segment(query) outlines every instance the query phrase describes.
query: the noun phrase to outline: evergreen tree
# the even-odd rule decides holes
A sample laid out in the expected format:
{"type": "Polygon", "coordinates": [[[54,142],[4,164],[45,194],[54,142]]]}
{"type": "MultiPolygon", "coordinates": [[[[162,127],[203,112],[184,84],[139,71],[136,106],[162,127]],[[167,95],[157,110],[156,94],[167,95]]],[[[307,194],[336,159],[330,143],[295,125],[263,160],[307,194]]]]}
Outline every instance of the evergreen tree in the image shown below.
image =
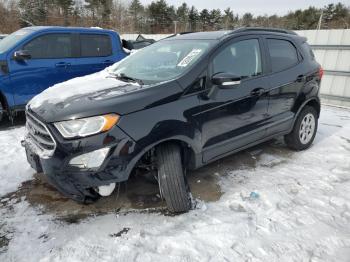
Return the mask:
{"type": "Polygon", "coordinates": [[[222,21],[221,10],[219,9],[214,9],[210,11],[210,26],[211,30],[218,30],[222,28],[222,21]]]}
{"type": "Polygon", "coordinates": [[[134,30],[138,31],[139,27],[139,25],[138,21],[140,16],[144,9],[144,8],[140,1],[138,0],[133,0],[130,4],[128,10],[130,15],[131,15],[133,22],[133,26],[134,30]]]}
{"type": "Polygon", "coordinates": [[[202,29],[203,31],[208,30],[209,30],[210,20],[211,16],[210,18],[210,14],[208,10],[209,9],[203,9],[200,13],[199,19],[202,25],[202,29]]]}
{"type": "Polygon", "coordinates": [[[62,10],[64,20],[64,24],[66,27],[69,23],[68,19],[70,14],[71,14],[74,7],[74,0],[55,0],[54,3],[56,5],[62,10]]]}
{"type": "Polygon", "coordinates": [[[249,13],[245,13],[242,18],[242,25],[248,27],[253,26],[253,16],[252,14],[248,12],[249,13]]]}
{"type": "Polygon", "coordinates": [[[92,14],[92,18],[94,21],[97,12],[98,12],[99,9],[101,4],[100,1],[101,0],[85,0],[85,8],[89,10],[92,14]]]}
{"type": "Polygon", "coordinates": [[[234,27],[234,16],[233,11],[229,8],[228,8],[224,10],[224,14],[222,22],[223,22],[223,25],[225,29],[233,29],[234,27]]]}
{"type": "Polygon", "coordinates": [[[168,6],[165,0],[158,0],[155,2],[153,2],[149,5],[148,10],[149,16],[152,21],[153,21],[153,29],[155,32],[158,30],[162,32],[167,29],[170,30],[170,26],[172,26],[174,17],[175,17],[175,10],[173,6],[171,7],[168,6]]]}
{"type": "Polygon", "coordinates": [[[197,9],[193,6],[192,6],[189,12],[188,18],[189,20],[190,31],[196,31],[197,29],[197,24],[199,19],[199,15],[197,9]]]}
{"type": "Polygon", "coordinates": [[[176,10],[177,22],[178,20],[181,26],[181,31],[187,31],[187,25],[189,18],[189,11],[190,11],[186,3],[183,3],[182,5],[178,7],[177,12],[176,10]]]}
{"type": "Polygon", "coordinates": [[[22,26],[35,25],[44,25],[47,20],[48,12],[49,0],[20,0],[19,3],[20,13],[20,17],[21,21],[20,22],[22,26]]]}
{"type": "Polygon", "coordinates": [[[110,21],[110,17],[112,10],[111,11],[112,5],[112,0],[100,0],[100,5],[102,9],[101,11],[102,23],[103,26],[108,26],[110,21]]]}

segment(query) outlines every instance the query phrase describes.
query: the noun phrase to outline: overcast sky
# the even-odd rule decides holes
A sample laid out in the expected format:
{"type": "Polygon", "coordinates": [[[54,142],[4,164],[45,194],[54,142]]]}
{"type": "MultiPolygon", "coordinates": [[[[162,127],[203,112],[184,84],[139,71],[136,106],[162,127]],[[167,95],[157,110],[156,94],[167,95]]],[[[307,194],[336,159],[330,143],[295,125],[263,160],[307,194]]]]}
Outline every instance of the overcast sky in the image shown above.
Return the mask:
{"type": "MultiPolygon", "coordinates": [[[[282,0],[186,0],[188,1],[180,0],[166,0],[168,4],[171,4],[177,7],[178,6],[185,2],[190,6],[194,5],[198,10],[204,9],[205,8],[210,9],[219,8],[223,10],[229,7],[236,13],[243,14],[247,12],[251,12],[255,15],[262,15],[266,14],[270,15],[275,14],[283,15],[293,10],[306,8],[311,5],[318,7],[322,7],[332,2],[332,0],[288,0],[290,1],[282,0]]],[[[341,2],[347,6],[350,6],[350,0],[334,0],[334,2],[341,2]]],[[[153,0],[139,0],[144,4],[150,4],[153,0]]]]}

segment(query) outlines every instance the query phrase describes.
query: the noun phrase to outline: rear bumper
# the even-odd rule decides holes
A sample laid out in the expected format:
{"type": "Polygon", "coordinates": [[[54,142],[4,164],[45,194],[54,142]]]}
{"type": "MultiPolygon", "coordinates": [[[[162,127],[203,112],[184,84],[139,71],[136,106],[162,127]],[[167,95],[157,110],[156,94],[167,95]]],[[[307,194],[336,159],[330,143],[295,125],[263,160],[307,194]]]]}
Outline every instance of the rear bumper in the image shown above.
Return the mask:
{"type": "Polygon", "coordinates": [[[56,142],[57,146],[51,157],[40,157],[31,145],[30,137],[26,137],[21,143],[25,148],[28,161],[37,172],[43,172],[47,177],[50,183],[66,196],[80,202],[89,202],[98,198],[99,196],[92,188],[112,183],[121,182],[127,180],[134,165],[134,158],[137,154],[138,150],[136,143],[117,126],[114,127],[108,132],[80,139],[68,140],[63,139],[57,131],[51,125],[47,126],[56,142]],[[90,168],[73,165],[69,162],[74,158],[104,148],[108,151],[98,167],[90,168]]]}

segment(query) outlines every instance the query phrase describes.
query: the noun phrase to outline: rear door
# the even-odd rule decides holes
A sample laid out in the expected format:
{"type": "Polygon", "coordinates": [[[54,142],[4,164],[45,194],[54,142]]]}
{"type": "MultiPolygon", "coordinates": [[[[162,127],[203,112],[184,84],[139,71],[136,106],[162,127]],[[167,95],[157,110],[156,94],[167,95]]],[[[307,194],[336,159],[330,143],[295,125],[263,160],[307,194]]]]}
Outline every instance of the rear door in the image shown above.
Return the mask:
{"type": "Polygon", "coordinates": [[[82,76],[86,75],[100,71],[114,63],[116,59],[113,53],[113,45],[111,36],[109,34],[83,33],[78,34],[79,54],[72,68],[75,76],[82,76]]]}
{"type": "Polygon", "coordinates": [[[67,33],[47,33],[35,37],[17,49],[26,50],[31,55],[30,59],[19,61],[12,59],[13,53],[9,61],[9,66],[11,86],[13,90],[14,96],[15,104],[20,105],[25,105],[32,97],[53,85],[67,80],[73,77],[71,69],[71,66],[74,61],[73,54],[73,42],[71,34],[67,33]]]}
{"type": "Polygon", "coordinates": [[[243,37],[230,41],[218,49],[211,59],[210,65],[208,87],[209,92],[214,92],[208,97],[204,96],[201,100],[202,109],[200,113],[201,128],[202,134],[203,162],[207,162],[212,160],[233,150],[240,148],[260,139],[264,137],[265,131],[264,125],[266,118],[268,103],[267,95],[264,91],[269,89],[267,76],[266,78],[264,74],[264,56],[262,52],[261,41],[260,37],[243,37]],[[210,80],[214,74],[223,72],[242,77],[241,83],[226,89],[222,89],[212,84],[210,80]]]}
{"type": "Polygon", "coordinates": [[[302,57],[294,42],[291,39],[283,37],[269,37],[265,37],[267,51],[270,71],[269,82],[271,87],[268,93],[269,99],[268,115],[270,119],[270,124],[268,130],[268,135],[272,135],[287,131],[291,127],[294,115],[292,108],[301,89],[305,83],[305,68],[299,65],[302,61],[302,57]]]}

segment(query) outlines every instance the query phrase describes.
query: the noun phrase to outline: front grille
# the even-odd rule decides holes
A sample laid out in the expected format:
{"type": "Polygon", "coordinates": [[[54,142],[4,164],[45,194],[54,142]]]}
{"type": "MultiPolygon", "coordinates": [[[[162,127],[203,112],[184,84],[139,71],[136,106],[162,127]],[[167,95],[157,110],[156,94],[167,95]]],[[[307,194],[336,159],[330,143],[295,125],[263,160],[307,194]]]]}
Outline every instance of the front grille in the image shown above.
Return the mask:
{"type": "Polygon", "coordinates": [[[27,111],[26,114],[26,120],[27,138],[34,144],[35,150],[37,154],[44,157],[44,156],[48,157],[52,155],[55,150],[56,146],[56,144],[45,124],[44,124],[27,111]]]}

